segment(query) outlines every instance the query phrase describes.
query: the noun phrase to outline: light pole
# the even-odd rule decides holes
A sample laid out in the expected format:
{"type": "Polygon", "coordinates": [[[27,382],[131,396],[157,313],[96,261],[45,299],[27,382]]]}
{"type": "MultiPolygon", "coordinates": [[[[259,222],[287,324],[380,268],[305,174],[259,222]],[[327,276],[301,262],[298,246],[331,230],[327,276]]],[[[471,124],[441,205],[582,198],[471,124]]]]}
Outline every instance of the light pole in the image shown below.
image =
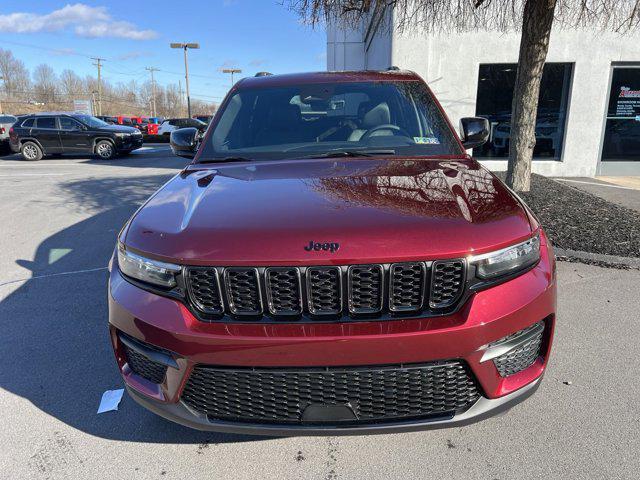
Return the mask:
{"type": "Polygon", "coordinates": [[[231,85],[233,88],[234,82],[234,74],[238,73],[236,74],[242,73],[242,70],[237,68],[230,68],[226,69],[223,69],[222,72],[231,74],[231,85]]]}
{"type": "Polygon", "coordinates": [[[189,88],[188,66],[187,55],[187,49],[198,49],[200,48],[198,43],[171,43],[169,47],[176,49],[183,49],[184,53],[185,73],[186,88],[187,104],[188,116],[190,119],[191,115],[190,95],[189,88]]]}
{"type": "MultiPolygon", "coordinates": [[[[2,114],[3,113],[1,101],[0,103],[0,114],[2,114]]],[[[1,79],[4,83],[4,77],[2,76],[0,76],[0,81],[1,79]]]]}

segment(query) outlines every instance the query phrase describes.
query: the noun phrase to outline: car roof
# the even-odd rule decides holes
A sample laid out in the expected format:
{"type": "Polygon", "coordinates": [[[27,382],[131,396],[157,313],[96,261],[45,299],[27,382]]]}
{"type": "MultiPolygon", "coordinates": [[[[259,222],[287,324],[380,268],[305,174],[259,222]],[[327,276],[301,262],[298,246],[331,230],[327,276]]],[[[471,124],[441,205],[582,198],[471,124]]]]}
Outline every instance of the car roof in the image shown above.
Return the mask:
{"type": "Polygon", "coordinates": [[[236,83],[235,87],[240,89],[248,87],[265,86],[285,86],[297,84],[314,83],[376,81],[420,81],[421,79],[417,74],[411,71],[394,69],[381,71],[368,70],[362,71],[332,71],[283,74],[277,75],[268,75],[256,77],[246,77],[236,83]]]}
{"type": "Polygon", "coordinates": [[[25,118],[29,117],[50,116],[68,116],[89,115],[83,112],[71,112],[61,111],[55,112],[57,111],[53,111],[51,112],[38,112],[26,115],[24,115],[25,118]]]}

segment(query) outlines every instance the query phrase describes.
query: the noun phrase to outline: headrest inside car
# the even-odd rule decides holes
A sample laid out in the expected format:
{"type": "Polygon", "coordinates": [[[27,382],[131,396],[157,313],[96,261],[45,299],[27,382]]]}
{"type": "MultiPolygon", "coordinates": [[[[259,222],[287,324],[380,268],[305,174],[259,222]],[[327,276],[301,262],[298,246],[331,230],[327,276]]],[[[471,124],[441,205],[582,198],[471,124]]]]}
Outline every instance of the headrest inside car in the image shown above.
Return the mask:
{"type": "Polygon", "coordinates": [[[388,104],[385,102],[380,102],[372,108],[364,115],[363,120],[363,128],[371,128],[376,126],[390,123],[390,112],[388,104]]]}

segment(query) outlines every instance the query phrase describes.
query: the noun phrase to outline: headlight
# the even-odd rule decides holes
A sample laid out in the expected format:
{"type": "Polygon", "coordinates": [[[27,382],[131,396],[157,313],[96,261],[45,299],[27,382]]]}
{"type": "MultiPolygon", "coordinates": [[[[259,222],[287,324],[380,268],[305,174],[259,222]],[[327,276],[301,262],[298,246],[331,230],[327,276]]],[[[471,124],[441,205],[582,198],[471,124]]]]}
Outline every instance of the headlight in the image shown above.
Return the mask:
{"type": "Polygon", "coordinates": [[[175,274],[180,271],[180,266],[148,259],[128,251],[120,242],[118,245],[118,267],[123,274],[138,280],[155,285],[168,288],[176,286],[175,274]]]}
{"type": "Polygon", "coordinates": [[[114,134],[120,138],[126,138],[132,135],[130,133],[122,132],[118,132],[114,134]]]}
{"type": "Polygon", "coordinates": [[[538,262],[540,258],[540,239],[538,233],[535,236],[524,242],[498,251],[472,257],[469,259],[470,263],[476,265],[476,275],[482,279],[488,279],[515,272],[526,268],[538,262]]]}

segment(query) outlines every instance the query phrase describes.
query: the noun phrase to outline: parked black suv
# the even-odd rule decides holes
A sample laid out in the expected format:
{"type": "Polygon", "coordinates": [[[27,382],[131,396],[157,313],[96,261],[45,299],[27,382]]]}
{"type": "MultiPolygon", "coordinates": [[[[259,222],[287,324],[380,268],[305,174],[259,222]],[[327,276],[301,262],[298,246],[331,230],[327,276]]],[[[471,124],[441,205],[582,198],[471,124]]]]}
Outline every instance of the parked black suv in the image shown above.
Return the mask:
{"type": "Polygon", "coordinates": [[[92,116],[81,114],[51,113],[40,113],[23,117],[13,125],[10,131],[10,147],[15,152],[20,152],[25,160],[39,160],[47,155],[56,154],[83,153],[95,154],[104,159],[110,159],[119,154],[127,154],[143,145],[143,137],[140,131],[135,128],[118,125],[111,125],[92,116]]]}

